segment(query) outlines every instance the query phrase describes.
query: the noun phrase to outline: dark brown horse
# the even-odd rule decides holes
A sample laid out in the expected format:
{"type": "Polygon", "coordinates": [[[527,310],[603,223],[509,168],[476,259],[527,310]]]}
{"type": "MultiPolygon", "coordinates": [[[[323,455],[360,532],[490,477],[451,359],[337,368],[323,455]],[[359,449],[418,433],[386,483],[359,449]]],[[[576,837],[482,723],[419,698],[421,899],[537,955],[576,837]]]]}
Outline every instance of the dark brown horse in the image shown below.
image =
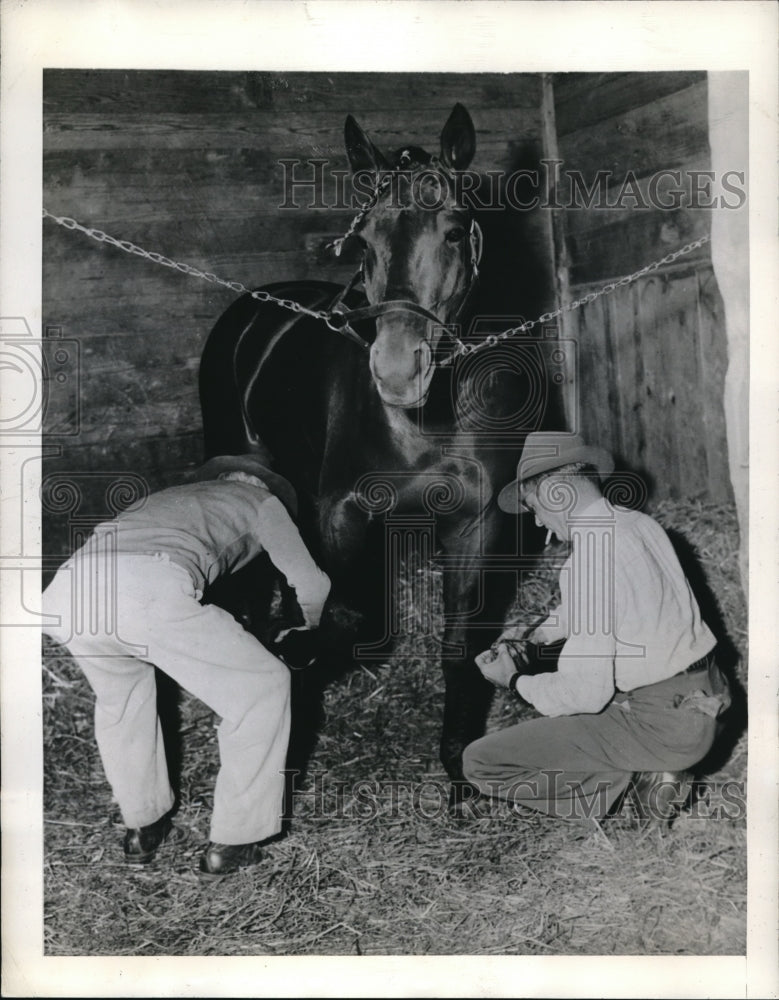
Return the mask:
{"type": "MultiPolygon", "coordinates": [[[[358,336],[344,337],[320,320],[244,294],[218,320],[203,353],[200,380],[207,455],[243,452],[260,440],[275,457],[277,470],[293,483],[299,495],[301,531],[334,584],[321,629],[322,657],[388,658],[400,625],[392,597],[392,575],[412,547],[437,554],[443,577],[444,629],[438,640],[446,687],[441,759],[453,783],[451,803],[456,807],[470,792],[461,773],[462,748],[481,733],[491,690],[474,664],[473,655],[494,640],[516,588],[516,559],[501,563],[500,553],[518,555],[516,524],[497,509],[495,494],[513,475],[524,435],[548,416],[547,382],[537,350],[526,336],[498,342],[494,333],[517,321],[517,313],[495,320],[496,308],[478,268],[487,266],[488,246],[480,266],[482,231],[457,185],[475,153],[475,132],[468,112],[457,104],[443,129],[436,157],[413,145],[384,156],[350,116],[345,125],[346,150],[353,170],[369,181],[371,195],[345,236],[361,245],[364,291],[311,281],[266,286],[261,297],[290,298],[312,311],[345,310],[329,324],[358,336]],[[486,349],[471,354],[470,347],[487,339],[486,349]]],[[[515,258],[501,277],[501,294],[517,290],[534,272],[530,262],[515,258]]]]}

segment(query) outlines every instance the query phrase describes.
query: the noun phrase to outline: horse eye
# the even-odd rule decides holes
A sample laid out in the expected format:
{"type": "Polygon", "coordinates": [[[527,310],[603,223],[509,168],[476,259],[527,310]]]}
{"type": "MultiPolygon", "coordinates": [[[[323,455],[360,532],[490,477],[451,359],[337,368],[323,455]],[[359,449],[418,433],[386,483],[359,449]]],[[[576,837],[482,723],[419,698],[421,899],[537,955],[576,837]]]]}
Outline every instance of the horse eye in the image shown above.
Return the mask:
{"type": "Polygon", "coordinates": [[[460,241],[466,236],[466,230],[463,228],[458,226],[453,228],[446,232],[445,237],[446,240],[451,243],[455,243],[460,241]]]}

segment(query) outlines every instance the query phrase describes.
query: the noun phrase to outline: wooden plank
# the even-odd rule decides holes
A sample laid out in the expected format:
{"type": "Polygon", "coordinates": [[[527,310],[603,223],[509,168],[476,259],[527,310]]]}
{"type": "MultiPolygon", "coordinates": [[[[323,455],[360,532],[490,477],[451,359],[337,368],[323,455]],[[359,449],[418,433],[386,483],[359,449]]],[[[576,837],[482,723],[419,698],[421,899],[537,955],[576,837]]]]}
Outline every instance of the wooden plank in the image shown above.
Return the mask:
{"type": "Polygon", "coordinates": [[[666,361],[665,370],[667,410],[666,414],[678,470],[676,480],[680,496],[687,497],[702,497],[706,495],[709,477],[705,441],[705,430],[702,419],[703,399],[712,390],[703,382],[699,365],[697,293],[698,289],[697,276],[693,274],[670,276],[665,297],[665,313],[659,317],[658,334],[662,339],[666,361]]]}
{"type": "Polygon", "coordinates": [[[631,170],[640,178],[661,168],[685,162],[705,153],[708,148],[707,84],[702,82],[597,124],[573,131],[560,139],[560,151],[565,162],[563,170],[580,170],[585,177],[594,177],[599,170],[608,171],[617,180],[631,170]]]}
{"type": "MultiPolygon", "coordinates": [[[[616,378],[619,402],[620,436],[622,447],[622,456],[628,470],[638,475],[641,467],[639,460],[645,448],[641,422],[637,415],[642,404],[641,394],[643,386],[643,360],[640,348],[640,333],[637,328],[636,315],[637,285],[617,290],[607,297],[607,305],[612,315],[612,328],[615,334],[616,348],[616,378]]],[[[641,486],[635,485],[637,501],[640,505],[641,486]]]]}
{"type": "Polygon", "coordinates": [[[675,494],[675,485],[678,481],[678,470],[675,466],[667,420],[664,344],[658,334],[658,317],[663,313],[663,299],[667,282],[664,276],[655,275],[643,281],[637,291],[637,329],[639,336],[638,348],[642,355],[644,379],[641,389],[641,406],[637,411],[642,424],[643,453],[639,456],[640,464],[637,470],[644,480],[652,497],[666,497],[675,494]]]}
{"type": "Polygon", "coordinates": [[[131,438],[121,442],[121,449],[115,441],[86,443],[68,440],[59,456],[45,455],[43,459],[43,481],[65,475],[78,487],[81,497],[78,509],[60,512],[43,503],[44,552],[50,557],[69,554],[70,522],[73,517],[103,519],[111,516],[112,510],[106,499],[106,490],[118,479],[141,476],[149,493],[178,483],[188,471],[201,463],[203,451],[201,431],[199,427],[183,434],[173,435],[156,435],[145,439],[131,438]]]}
{"type": "Polygon", "coordinates": [[[123,442],[122,452],[118,454],[112,444],[98,441],[87,445],[77,439],[64,444],[61,455],[46,455],[43,459],[44,476],[56,472],[73,472],[78,476],[80,469],[84,472],[136,472],[141,469],[152,489],[161,488],[161,484],[170,485],[186,470],[201,463],[203,456],[202,429],[198,426],[180,434],[157,433],[142,440],[137,438],[123,442]]]}
{"type": "MultiPolygon", "coordinates": [[[[150,146],[185,149],[273,148],[280,155],[330,155],[343,149],[343,121],[328,111],[289,112],[282,115],[261,110],[239,113],[194,113],[186,115],[137,113],[118,115],[87,113],[48,114],[43,121],[43,151],[81,149],[140,149],[150,146]]],[[[416,110],[410,124],[387,112],[363,124],[376,145],[388,151],[412,142],[437,153],[437,140],[443,124],[438,111],[416,110]]],[[[538,116],[534,113],[519,114],[515,109],[478,110],[474,119],[478,150],[502,148],[508,140],[538,135],[538,116]]]]}
{"type": "MultiPolygon", "coordinates": [[[[224,217],[210,211],[205,215],[196,210],[190,217],[187,206],[182,205],[179,214],[173,211],[154,213],[150,205],[139,202],[137,215],[130,214],[131,201],[120,207],[121,215],[108,215],[113,206],[64,201],[65,215],[76,214],[92,228],[101,230],[118,239],[131,242],[143,249],[160,253],[177,260],[189,260],[194,256],[201,258],[236,257],[254,257],[273,248],[274,252],[300,251],[305,249],[307,238],[339,236],[345,233],[355,212],[345,212],[300,210],[265,213],[263,209],[235,217],[224,217]]],[[[73,254],[93,256],[88,252],[103,247],[109,256],[123,252],[109,244],[100,243],[79,230],[71,230],[48,219],[43,226],[46,251],[52,261],[60,260],[64,265],[72,266],[73,254]]]]}
{"type": "Polygon", "coordinates": [[[585,307],[580,324],[579,344],[583,359],[580,392],[584,417],[583,424],[600,443],[614,454],[618,467],[640,476],[646,472],[645,461],[646,444],[641,411],[643,406],[644,376],[639,327],[636,322],[635,286],[619,290],[585,307]]]}
{"type": "Polygon", "coordinates": [[[619,390],[617,341],[619,337],[615,315],[613,311],[615,300],[608,298],[600,300],[602,323],[602,336],[604,365],[601,374],[602,393],[607,405],[607,411],[611,417],[611,430],[608,448],[619,460],[625,453],[622,431],[621,399],[619,390]]]}
{"type": "Polygon", "coordinates": [[[630,389],[625,385],[629,380],[626,376],[626,361],[629,367],[630,358],[625,353],[625,342],[630,340],[629,296],[621,289],[611,295],[605,296],[601,301],[601,310],[603,318],[603,332],[608,358],[608,369],[606,373],[608,384],[609,411],[613,416],[612,449],[619,461],[624,461],[633,453],[632,442],[631,420],[625,418],[631,404],[630,389]]]}
{"type": "MultiPolygon", "coordinates": [[[[124,477],[141,475],[149,492],[178,484],[188,472],[200,464],[203,457],[202,433],[199,425],[184,433],[169,435],[158,434],[143,439],[131,437],[124,440],[98,441],[87,443],[71,440],[64,442],[62,454],[58,456],[45,455],[43,459],[43,480],[63,474],[79,488],[83,497],[76,511],[59,512],[44,506],[43,529],[43,550],[54,563],[67,557],[73,550],[72,522],[74,517],[92,517],[96,520],[110,517],[112,512],[106,500],[106,492],[111,483],[124,477]]],[[[47,566],[44,575],[44,587],[53,574],[55,566],[47,566]]]]}
{"type": "Polygon", "coordinates": [[[614,435],[615,416],[609,408],[608,401],[608,359],[603,316],[603,304],[600,299],[578,310],[575,314],[578,329],[576,340],[578,347],[576,376],[579,388],[578,397],[580,409],[579,418],[572,428],[581,432],[586,439],[596,442],[605,448],[616,451],[616,443],[614,435]]]}
{"type": "MultiPolygon", "coordinates": [[[[573,237],[569,238],[572,260],[572,284],[581,285],[626,275],[709,233],[710,229],[710,212],[701,210],[686,210],[671,214],[660,211],[634,212],[624,221],[573,237]]],[[[706,244],[684,259],[690,262],[710,258],[706,244]]]]}
{"type": "MultiPolygon", "coordinates": [[[[565,222],[563,211],[557,209],[543,212],[546,218],[550,255],[549,266],[554,278],[555,306],[564,310],[558,321],[559,338],[564,341],[573,340],[574,328],[568,308],[571,301],[570,288],[569,254],[565,222]]],[[[553,89],[550,74],[544,74],[542,84],[543,151],[546,159],[555,160],[559,158],[553,89]]],[[[575,373],[568,357],[569,351],[563,350],[566,363],[559,391],[566,426],[573,427],[578,417],[576,409],[578,404],[576,396],[575,373]]]]}
{"type": "Polygon", "coordinates": [[[155,436],[161,433],[174,434],[199,427],[202,423],[197,392],[161,399],[151,396],[129,378],[125,380],[115,380],[98,391],[87,382],[85,387],[90,391],[85,395],[81,409],[82,429],[78,437],[80,444],[103,443],[117,454],[123,454],[126,442],[155,436]]]}
{"type": "MultiPolygon", "coordinates": [[[[54,194],[63,189],[87,194],[111,191],[120,198],[124,191],[152,191],[157,188],[167,193],[178,192],[181,197],[192,197],[193,189],[201,186],[223,186],[239,206],[241,198],[236,193],[246,190],[259,197],[282,203],[284,169],[274,151],[268,148],[214,150],[206,149],[168,149],[163,146],[125,150],[81,148],[76,150],[48,151],[43,155],[43,184],[46,191],[54,194]]],[[[300,178],[304,180],[315,177],[313,167],[304,162],[297,168],[287,167],[289,179],[300,178]]],[[[335,169],[347,169],[346,156],[343,152],[338,161],[334,158],[331,165],[335,169]]]]}
{"type": "MultiPolygon", "coordinates": [[[[633,183],[632,178],[624,178],[614,185],[598,185],[592,177],[585,180],[587,191],[582,193],[567,175],[562,175],[557,199],[569,209],[566,219],[569,234],[575,238],[627,220],[634,214],[645,214],[651,210],[663,212],[670,218],[683,211],[704,211],[709,215],[713,204],[718,204],[724,193],[720,185],[704,176],[699,176],[700,172],[710,171],[711,163],[708,154],[666,169],[676,172],[673,176],[661,173],[638,179],[633,183]]],[[[736,195],[729,195],[728,200],[734,200],[736,195]]]]}
{"type": "Polygon", "coordinates": [[[703,427],[703,443],[705,447],[708,472],[708,490],[710,498],[717,502],[732,502],[733,494],[728,457],[728,441],[724,402],[725,378],[728,366],[728,352],[724,308],[721,295],[712,268],[697,272],[698,341],[700,380],[702,389],[699,400],[703,427]]]}
{"type": "MultiPolygon", "coordinates": [[[[198,338],[189,331],[178,331],[165,336],[151,334],[144,336],[137,333],[79,338],[81,347],[78,377],[80,400],[80,419],[79,444],[189,430],[200,423],[197,381],[200,355],[205,336],[198,338]]],[[[48,426],[58,426],[68,414],[58,413],[58,399],[54,397],[47,416],[48,426]]]]}
{"type": "Polygon", "coordinates": [[[707,453],[721,451],[724,439],[710,434],[701,413],[719,397],[719,389],[709,386],[699,363],[697,275],[693,273],[647,278],[631,288],[621,289],[585,308],[580,328],[580,345],[587,345],[580,371],[581,384],[589,390],[581,393],[585,434],[598,435],[631,472],[641,475],[653,496],[698,496],[707,493],[710,476],[707,453]]]}
{"type": "Polygon", "coordinates": [[[622,73],[576,73],[554,74],[555,107],[559,137],[564,136],[651,103],[661,98],[705,81],[707,74],[703,71],[654,72],[622,73]]]}
{"type": "MultiPolygon", "coordinates": [[[[44,261],[44,299],[47,322],[68,325],[78,321],[81,326],[109,321],[121,330],[136,324],[145,329],[164,329],[169,322],[193,321],[216,310],[222,311],[238,293],[103,245],[90,245],[87,255],[101,255],[81,265],[74,262],[66,267],[62,259],[44,261]]],[[[194,254],[186,254],[188,263],[253,288],[276,281],[318,278],[343,282],[351,275],[354,267],[318,260],[314,250],[280,252],[272,250],[251,255],[211,254],[207,257],[194,254]]]]}
{"type": "Polygon", "coordinates": [[[420,107],[449,110],[457,101],[480,108],[508,106],[535,109],[539,103],[540,84],[538,74],[470,73],[318,73],[220,72],[153,70],[70,70],[46,69],[43,77],[44,113],[131,112],[188,114],[196,111],[226,113],[247,108],[289,110],[311,107],[328,108],[343,114],[392,109],[413,114],[420,107]]]}

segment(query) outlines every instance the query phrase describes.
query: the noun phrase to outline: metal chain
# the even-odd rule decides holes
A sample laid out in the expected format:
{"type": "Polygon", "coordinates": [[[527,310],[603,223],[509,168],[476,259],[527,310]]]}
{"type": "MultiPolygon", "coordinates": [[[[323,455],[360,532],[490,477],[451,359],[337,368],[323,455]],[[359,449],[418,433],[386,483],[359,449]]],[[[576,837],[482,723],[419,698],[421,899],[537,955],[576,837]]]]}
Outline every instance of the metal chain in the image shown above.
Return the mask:
{"type": "MultiPolygon", "coordinates": [[[[349,310],[312,310],[294,300],[277,297],[264,290],[251,290],[242,283],[221,278],[211,272],[203,271],[193,266],[144,249],[127,240],[119,240],[100,230],[85,227],[72,218],[56,216],[43,208],[43,217],[48,218],[67,229],[80,231],[99,242],[104,242],[124,251],[178,271],[227,288],[235,292],[248,294],[257,301],[271,303],[285,309],[322,321],[332,330],[343,334],[348,327],[349,310]]],[[[455,348],[448,357],[439,362],[440,367],[451,365],[459,356],[473,354],[528,331],[541,324],[548,323],[605,295],[615,291],[699,248],[710,240],[709,235],[705,235],[628,275],[622,277],[551,312],[545,313],[535,319],[486,337],[483,341],[473,344],[466,343],[454,336],[455,348]]],[[[374,195],[361,208],[345,235],[335,243],[337,255],[340,247],[375,203],[384,187],[378,184],[374,195]]]]}
{"type": "MultiPolygon", "coordinates": [[[[326,245],[326,249],[333,249],[336,257],[340,257],[345,243],[355,232],[369,211],[373,209],[386,189],[399,174],[411,166],[412,160],[409,150],[405,149],[401,152],[397,167],[377,176],[373,191],[366,201],[361,204],[357,213],[350,223],[348,228],[344,235],[326,245]]],[[[424,166],[427,171],[436,171],[445,177],[449,186],[452,182],[450,172],[444,167],[438,157],[431,155],[429,163],[424,166]]]]}
{"type": "Polygon", "coordinates": [[[251,290],[242,283],[221,278],[211,272],[203,271],[191,265],[171,259],[158,253],[146,250],[126,240],[119,240],[100,230],[84,227],[72,218],[53,215],[44,208],[43,217],[48,218],[67,229],[80,231],[99,242],[109,244],[128,253],[138,256],[164,266],[227,288],[235,292],[248,294],[257,301],[273,303],[285,309],[317,319],[331,325],[332,314],[325,310],[312,310],[293,300],[277,297],[264,290],[251,290]]]}
{"type": "Polygon", "coordinates": [[[453,338],[456,346],[452,353],[438,364],[443,367],[452,364],[457,357],[476,353],[522,333],[528,332],[536,326],[553,321],[565,314],[595,301],[599,298],[629,284],[665,265],[669,264],[709,242],[711,236],[705,235],[634,272],[606,284],[598,290],[587,294],[566,304],[553,312],[545,313],[534,320],[524,322],[520,325],[486,337],[483,341],[472,344],[465,343],[457,337],[453,338]]]}
{"type": "Polygon", "coordinates": [[[391,182],[393,178],[393,174],[385,174],[376,184],[371,195],[360,207],[358,212],[352,220],[347,230],[343,236],[326,245],[326,249],[333,249],[336,257],[340,257],[345,243],[352,236],[367,214],[378,202],[381,195],[391,182]]]}

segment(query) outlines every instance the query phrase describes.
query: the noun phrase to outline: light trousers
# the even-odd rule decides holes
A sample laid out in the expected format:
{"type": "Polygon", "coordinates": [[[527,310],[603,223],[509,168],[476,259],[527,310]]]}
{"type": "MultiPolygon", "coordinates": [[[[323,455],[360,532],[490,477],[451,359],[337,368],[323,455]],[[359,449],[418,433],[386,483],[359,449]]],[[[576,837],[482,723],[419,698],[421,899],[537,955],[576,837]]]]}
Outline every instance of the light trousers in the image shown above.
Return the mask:
{"type": "Polygon", "coordinates": [[[189,573],[162,554],[142,555],[100,553],[89,543],[62,566],[43,595],[44,631],[69,649],[95,693],[95,735],[105,772],[128,828],[151,825],[171,808],[175,799],[170,784],[159,718],[154,665],[219,715],[218,738],[220,765],[215,787],[210,839],[218,843],[239,844],[261,840],[281,831],[285,762],[290,726],[290,684],[288,668],[222,608],[202,604],[189,573]]]}

